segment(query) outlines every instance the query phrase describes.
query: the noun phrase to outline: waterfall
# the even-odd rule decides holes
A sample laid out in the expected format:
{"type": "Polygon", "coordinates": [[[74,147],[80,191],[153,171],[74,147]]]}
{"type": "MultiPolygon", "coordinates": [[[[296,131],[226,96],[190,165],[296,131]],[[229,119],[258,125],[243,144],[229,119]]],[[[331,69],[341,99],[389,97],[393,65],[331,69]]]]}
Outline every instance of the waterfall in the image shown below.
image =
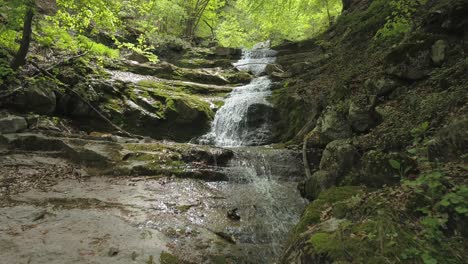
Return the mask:
{"type": "Polygon", "coordinates": [[[267,143],[271,136],[271,118],[274,111],[267,99],[271,94],[271,80],[266,76],[260,76],[264,71],[268,63],[273,63],[277,52],[266,47],[264,43],[255,47],[251,50],[244,50],[242,59],[234,64],[238,69],[252,72],[257,77],[252,80],[250,84],[236,88],[229,96],[222,107],[216,113],[210,132],[201,139],[199,143],[206,144],[212,144],[218,146],[228,146],[232,147],[250,145],[261,145],[267,143]]]}
{"type": "Polygon", "coordinates": [[[250,249],[257,248],[256,257],[267,263],[275,261],[281,252],[288,232],[299,219],[304,203],[296,189],[297,179],[302,173],[301,158],[297,158],[294,151],[265,147],[252,147],[268,144],[272,137],[271,129],[274,112],[273,106],[267,101],[271,93],[272,82],[268,76],[263,76],[267,64],[275,62],[277,52],[268,48],[269,44],[260,43],[251,50],[244,50],[242,59],[234,64],[238,69],[252,72],[256,76],[250,84],[235,88],[226,100],[224,105],[217,111],[209,133],[201,138],[200,143],[228,147],[234,151],[235,155],[224,172],[229,176],[229,183],[222,191],[230,198],[227,207],[238,211],[242,220],[239,225],[228,227],[227,233],[231,234],[236,240],[245,245],[250,249]]]}

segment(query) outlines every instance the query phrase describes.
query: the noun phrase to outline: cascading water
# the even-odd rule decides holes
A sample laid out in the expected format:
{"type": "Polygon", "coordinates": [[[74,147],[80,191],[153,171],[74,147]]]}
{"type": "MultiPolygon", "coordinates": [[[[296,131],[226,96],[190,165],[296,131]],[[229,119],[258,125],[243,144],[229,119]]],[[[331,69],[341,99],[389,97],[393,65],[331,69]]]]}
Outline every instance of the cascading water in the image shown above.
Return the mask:
{"type": "Polygon", "coordinates": [[[225,231],[230,234],[249,251],[251,261],[244,263],[273,263],[280,253],[287,234],[298,220],[305,204],[296,189],[297,180],[302,174],[300,157],[293,151],[263,147],[244,147],[255,145],[265,145],[271,139],[271,120],[274,110],[267,98],[271,95],[271,80],[266,76],[261,76],[264,72],[267,64],[275,61],[276,51],[270,49],[261,43],[249,51],[244,51],[243,58],[234,65],[242,70],[247,70],[258,76],[249,84],[235,89],[226,100],[224,106],[217,111],[210,133],[201,138],[200,143],[209,144],[229,148],[234,151],[235,155],[225,172],[229,177],[229,183],[216,186],[229,198],[226,207],[238,210],[241,218],[241,223],[230,227],[225,231]],[[251,250],[255,251],[255,257],[251,255],[251,250]]]}
{"type": "Polygon", "coordinates": [[[266,76],[259,77],[264,71],[267,64],[275,61],[276,51],[269,49],[263,44],[255,47],[251,50],[245,50],[243,54],[243,58],[234,65],[239,69],[249,71],[255,74],[256,78],[252,80],[250,84],[236,88],[227,99],[224,104],[216,113],[210,132],[201,139],[201,143],[213,144],[217,146],[229,146],[260,145],[266,143],[271,136],[270,122],[274,111],[267,99],[271,93],[271,80],[266,76]]]}

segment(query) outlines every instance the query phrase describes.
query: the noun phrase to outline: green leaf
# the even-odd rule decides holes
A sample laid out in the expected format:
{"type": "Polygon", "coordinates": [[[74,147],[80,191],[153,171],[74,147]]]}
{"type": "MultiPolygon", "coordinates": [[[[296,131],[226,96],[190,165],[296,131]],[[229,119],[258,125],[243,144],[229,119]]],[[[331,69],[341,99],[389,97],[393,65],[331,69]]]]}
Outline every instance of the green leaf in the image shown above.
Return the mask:
{"type": "Polygon", "coordinates": [[[393,168],[397,170],[399,170],[401,168],[401,164],[400,162],[393,159],[391,159],[390,158],[389,163],[391,166],[393,168]]]}
{"type": "Polygon", "coordinates": [[[436,259],[435,259],[427,253],[424,253],[422,256],[423,263],[426,264],[436,264],[438,263],[436,259]]]}

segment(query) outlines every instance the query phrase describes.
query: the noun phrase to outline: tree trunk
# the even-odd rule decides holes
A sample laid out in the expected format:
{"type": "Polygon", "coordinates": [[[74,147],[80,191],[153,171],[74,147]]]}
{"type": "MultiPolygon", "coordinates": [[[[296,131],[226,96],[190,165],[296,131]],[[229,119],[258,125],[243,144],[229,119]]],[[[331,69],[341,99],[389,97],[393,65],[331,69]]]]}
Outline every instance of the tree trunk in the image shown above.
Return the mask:
{"type": "Polygon", "coordinates": [[[26,57],[29,50],[30,43],[31,41],[32,29],[32,25],[34,14],[34,9],[31,5],[28,9],[25,16],[24,20],[23,31],[23,35],[20,43],[20,47],[17,53],[10,64],[10,67],[15,70],[24,65],[26,61],[26,57]]]}
{"type": "Polygon", "coordinates": [[[342,10],[345,11],[349,9],[351,5],[352,0],[342,0],[343,8],[342,10]]]}
{"type": "Polygon", "coordinates": [[[330,27],[332,24],[332,20],[330,12],[329,3],[329,1],[327,0],[325,0],[326,7],[327,13],[329,24],[330,27]]]}

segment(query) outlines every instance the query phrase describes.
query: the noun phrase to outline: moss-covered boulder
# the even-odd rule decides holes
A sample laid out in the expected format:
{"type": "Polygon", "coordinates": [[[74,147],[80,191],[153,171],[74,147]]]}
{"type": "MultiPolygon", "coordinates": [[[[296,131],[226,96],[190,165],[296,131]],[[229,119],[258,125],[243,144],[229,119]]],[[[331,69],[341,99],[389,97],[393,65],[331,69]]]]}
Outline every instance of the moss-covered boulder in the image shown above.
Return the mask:
{"type": "Polygon", "coordinates": [[[326,145],[334,140],[347,138],[352,135],[352,130],[350,125],[343,110],[333,107],[331,107],[324,111],[317,121],[317,125],[308,136],[308,144],[311,146],[315,146],[322,147],[326,145]]]}
{"type": "Polygon", "coordinates": [[[195,94],[189,94],[185,87],[190,84],[171,85],[171,83],[146,81],[139,83],[126,83],[119,81],[95,81],[91,80],[75,85],[73,93],[69,92],[61,95],[58,108],[60,113],[74,118],[75,122],[82,129],[88,132],[113,130],[113,128],[99,116],[95,109],[102,113],[115,124],[132,133],[159,139],[169,139],[177,141],[186,141],[206,133],[210,127],[210,123],[215,115],[208,100],[195,94]]]}

